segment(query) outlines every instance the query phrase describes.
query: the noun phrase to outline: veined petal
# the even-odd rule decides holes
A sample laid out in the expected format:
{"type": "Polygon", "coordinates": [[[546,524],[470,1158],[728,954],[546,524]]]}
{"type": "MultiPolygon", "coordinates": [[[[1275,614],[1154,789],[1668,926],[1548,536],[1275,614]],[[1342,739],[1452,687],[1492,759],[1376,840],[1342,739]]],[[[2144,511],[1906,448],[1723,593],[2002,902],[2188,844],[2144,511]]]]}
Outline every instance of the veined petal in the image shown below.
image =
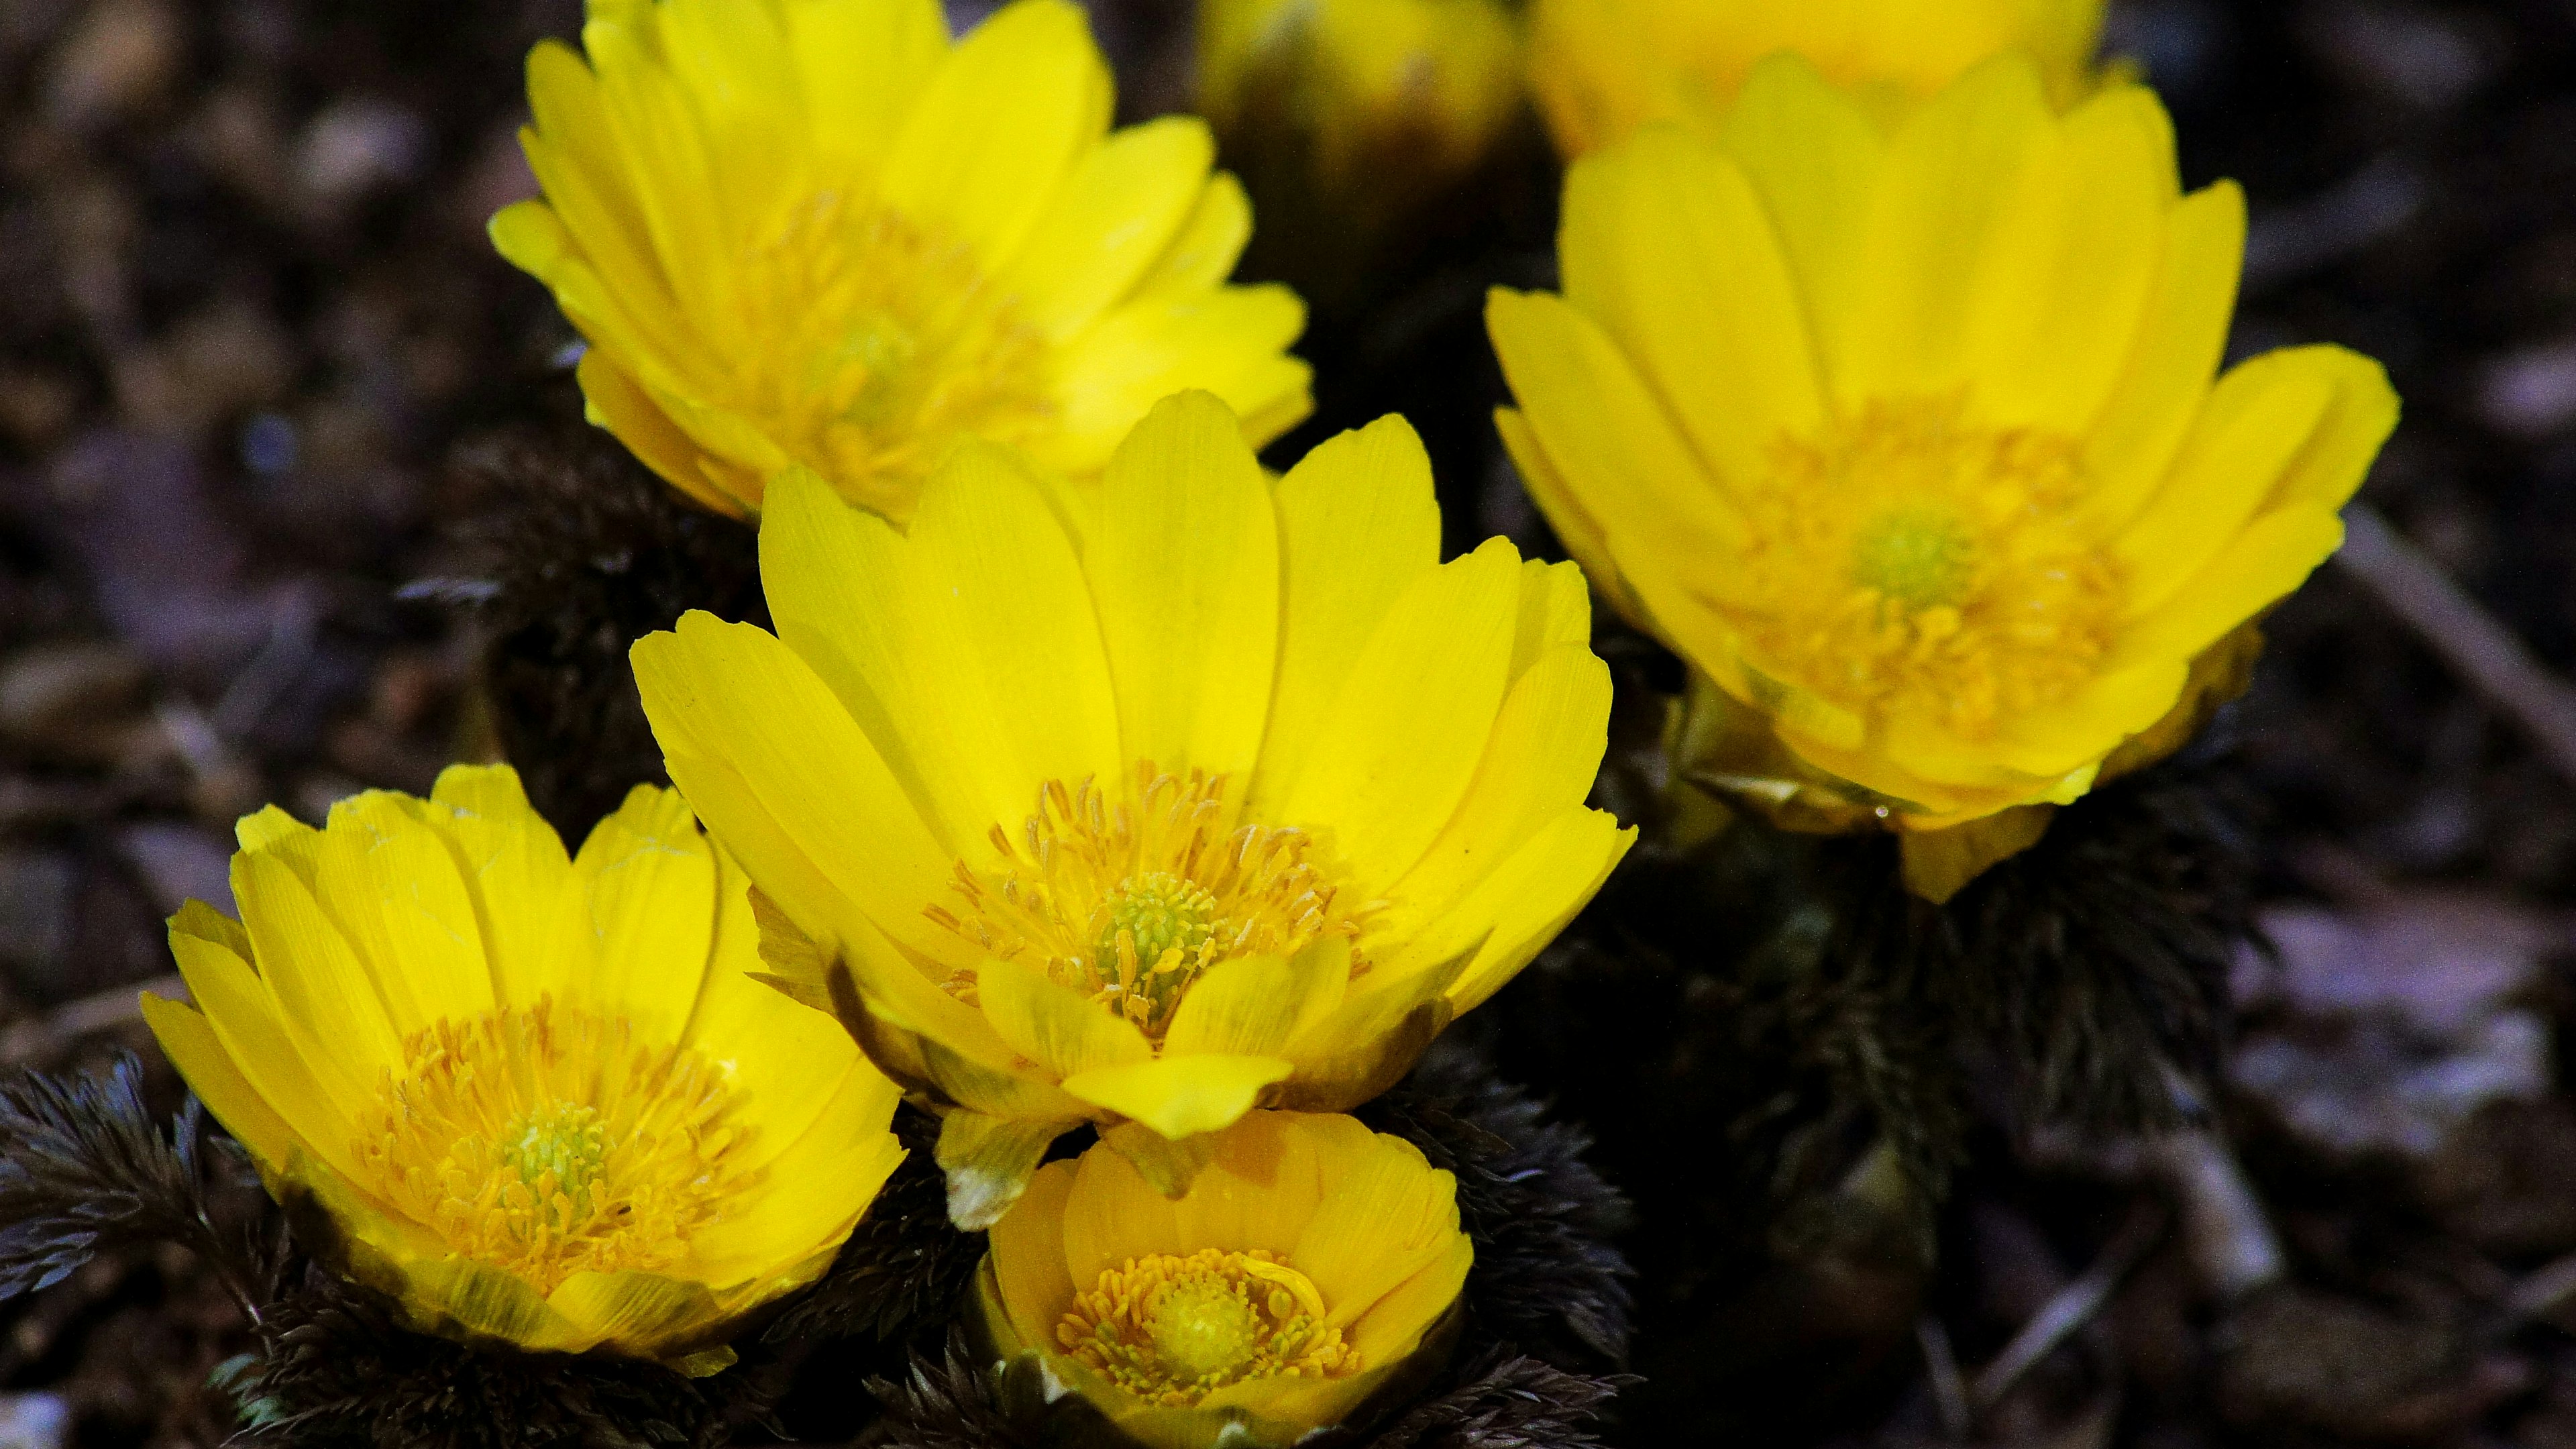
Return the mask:
{"type": "Polygon", "coordinates": [[[1064,0],[1016,0],[967,36],[931,80],[892,147],[879,185],[887,204],[975,250],[993,268],[1013,259],[1083,149],[1106,132],[1111,101],[1110,76],[1091,42],[1082,12],[1064,0]]]}
{"type": "Polygon", "coordinates": [[[1006,960],[991,959],[977,969],[977,995],[985,1017],[1014,1052],[1036,1063],[1047,1077],[1058,1079],[1152,1058],[1153,1046],[1139,1029],[1107,1007],[1053,981],[1041,971],[1006,960]]]}
{"type": "Polygon", "coordinates": [[[1018,462],[988,446],[970,445],[926,489],[908,540],[906,611],[914,653],[907,661],[923,720],[914,737],[936,730],[969,778],[963,781],[991,824],[1015,825],[1030,813],[1039,781],[1119,778],[1127,764],[1119,750],[1117,705],[1093,601],[1072,541],[1018,462]]]}
{"type": "Polygon", "coordinates": [[[1261,1055],[1194,1055],[1148,1059],[1093,1069],[1064,1080],[1065,1091],[1094,1106],[1133,1119],[1166,1138],[1179,1139],[1227,1127],[1254,1106],[1262,1088],[1290,1077],[1295,1066],[1284,1058],[1261,1055]]]}
{"type": "Polygon", "coordinates": [[[1376,624],[1414,580],[1438,564],[1440,524],[1429,460],[1414,430],[1400,417],[1391,416],[1321,444],[1276,486],[1283,593],[1277,673],[1261,766],[1250,791],[1257,808],[1267,808],[1292,782],[1376,624]]]}
{"type": "MultiPolygon", "coordinates": [[[[790,839],[810,861],[832,862],[831,884],[890,936],[937,959],[952,941],[918,913],[945,888],[949,861],[874,748],[806,665],[767,632],[692,613],[671,633],[648,636],[633,648],[636,675],[657,737],[669,754],[729,761],[750,795],[721,795],[694,802],[721,836],[790,839]],[[742,818],[753,807],[767,822],[742,818]]],[[[747,850],[756,881],[765,879],[747,850]]]]}
{"type": "Polygon", "coordinates": [[[1027,300],[1029,323],[1054,339],[1071,337],[1133,291],[1193,217],[1206,186],[1215,151],[1204,121],[1175,115],[1116,133],[1082,159],[1021,253],[1005,284],[1027,300]]]}
{"type": "Polygon", "coordinates": [[[1258,758],[1271,698],[1280,624],[1280,546],[1270,490],[1231,412],[1210,395],[1185,393],[1161,403],[1122,446],[1103,479],[1100,518],[1085,565],[1116,690],[1122,754],[1169,770],[1245,776],[1258,758]]]}

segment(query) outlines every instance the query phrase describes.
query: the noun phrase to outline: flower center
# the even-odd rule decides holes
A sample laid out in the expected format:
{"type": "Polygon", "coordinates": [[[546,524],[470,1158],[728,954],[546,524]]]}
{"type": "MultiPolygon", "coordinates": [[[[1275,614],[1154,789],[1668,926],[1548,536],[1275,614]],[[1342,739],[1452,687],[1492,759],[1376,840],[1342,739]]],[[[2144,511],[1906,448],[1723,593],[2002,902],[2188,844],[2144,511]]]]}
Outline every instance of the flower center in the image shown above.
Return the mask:
{"type": "MultiPolygon", "coordinates": [[[[1367,921],[1384,903],[1349,904],[1332,871],[1316,861],[1313,838],[1300,829],[1234,822],[1223,777],[1170,775],[1143,761],[1116,799],[1088,780],[1075,787],[1049,780],[1016,840],[998,825],[990,835],[1001,863],[988,871],[957,863],[954,886],[962,907],[929,906],[928,916],[998,958],[1041,962],[1054,979],[1105,1003],[1158,1040],[1191,984],[1222,961],[1250,955],[1292,956],[1319,938],[1336,934],[1352,941],[1354,975],[1367,968],[1358,946],[1367,921]]],[[[975,974],[969,969],[951,978],[950,990],[971,998],[975,974]]]]}
{"type": "Polygon", "coordinates": [[[2074,440],[2033,430],[1980,428],[1964,421],[1958,399],[1881,400],[1816,437],[1783,437],[1772,446],[1770,473],[1742,501],[1748,539],[1745,570],[1724,596],[1761,668],[1857,713],[1928,713],[1964,739],[1989,738],[2004,720],[2063,698],[2092,678],[2111,641],[2123,599],[2118,572],[2074,516],[2087,482],[2074,440]]]}
{"type": "Polygon", "coordinates": [[[958,440],[971,435],[1016,445],[1033,441],[1056,416],[1048,345],[964,247],[924,232],[894,212],[825,192],[796,210],[740,270],[747,351],[736,365],[743,407],[784,450],[866,505],[906,514],[916,487],[958,440]]]}
{"type": "Polygon", "coordinates": [[[1312,1281],[1266,1249],[1235,1252],[1205,1249],[1186,1256],[1152,1255],[1103,1272],[1092,1291],[1078,1294],[1056,1329],[1059,1345],[1126,1391],[1158,1407],[1193,1407],[1211,1391],[1242,1381],[1278,1376],[1337,1378],[1359,1371],[1361,1361],[1336,1328],[1326,1324],[1326,1306],[1312,1281]]]}
{"type": "Polygon", "coordinates": [[[741,1165],[749,1130],[737,1122],[739,1102],[721,1067],[684,1048],[637,1044],[627,1024],[540,1000],[532,1009],[436,1023],[409,1039],[402,1074],[386,1073],[354,1146],[367,1190],[439,1235],[458,1256],[503,1267],[547,1294],[576,1271],[662,1270],[685,1256],[694,1233],[726,1217],[757,1177],[741,1165]]]}

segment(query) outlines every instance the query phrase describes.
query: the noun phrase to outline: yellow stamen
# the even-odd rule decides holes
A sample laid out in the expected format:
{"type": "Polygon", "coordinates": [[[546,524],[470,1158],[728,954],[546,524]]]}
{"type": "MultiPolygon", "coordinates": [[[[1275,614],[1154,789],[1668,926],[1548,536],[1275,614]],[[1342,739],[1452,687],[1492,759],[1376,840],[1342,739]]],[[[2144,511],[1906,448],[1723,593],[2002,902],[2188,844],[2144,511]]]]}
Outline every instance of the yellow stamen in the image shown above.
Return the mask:
{"type": "Polygon", "coordinates": [[[749,348],[741,353],[740,406],[803,462],[862,498],[920,482],[960,438],[974,436],[1017,445],[1038,439],[1055,416],[1048,345],[962,246],[931,236],[890,211],[826,192],[805,205],[737,270],[749,348]]]}
{"type": "MultiPolygon", "coordinates": [[[[963,911],[932,905],[928,916],[998,957],[1042,962],[1053,978],[1111,1007],[1158,1038],[1190,985],[1219,962],[1247,955],[1292,956],[1321,937],[1335,934],[1353,942],[1353,974],[1367,969],[1358,945],[1367,921],[1384,903],[1350,904],[1307,833],[1296,828],[1233,823],[1224,777],[1170,775],[1143,761],[1117,801],[1088,780],[1076,787],[1049,780],[1016,841],[997,825],[990,838],[1002,861],[998,870],[979,871],[959,861],[954,876],[963,911]]],[[[972,971],[950,982],[959,995],[972,993],[972,971]]]]}
{"type": "Polygon", "coordinates": [[[541,1001],[531,1009],[438,1023],[412,1036],[401,1076],[386,1072],[354,1148],[368,1190],[435,1231],[461,1256],[507,1269],[547,1293],[576,1271],[662,1270],[684,1257],[695,1232],[724,1218],[757,1176],[742,1165],[749,1132],[736,1121],[738,1103],[723,1068],[688,1049],[635,1042],[629,1024],[541,1001]]]}
{"type": "Polygon", "coordinates": [[[1187,1256],[1151,1255],[1102,1272],[1093,1290],[1078,1294],[1056,1329],[1059,1346],[1128,1392],[1158,1407],[1189,1407],[1228,1384],[1276,1376],[1338,1378],[1357,1372],[1363,1365],[1338,1328],[1326,1324],[1326,1306],[1312,1281],[1266,1249],[1232,1252],[1204,1249],[1187,1256]]]}
{"type": "Polygon", "coordinates": [[[1898,707],[1929,714],[1966,739],[1984,739],[2014,715],[2056,702],[2095,676],[2118,620],[2123,588],[2115,567],[2073,513],[2087,491],[2076,441],[2034,430],[1981,428],[1965,421],[1957,399],[1880,401],[1816,437],[1783,437],[1772,446],[1769,475],[1740,501],[1746,524],[1746,568],[1726,596],[1758,661],[1784,679],[1863,715],[1898,707]]]}

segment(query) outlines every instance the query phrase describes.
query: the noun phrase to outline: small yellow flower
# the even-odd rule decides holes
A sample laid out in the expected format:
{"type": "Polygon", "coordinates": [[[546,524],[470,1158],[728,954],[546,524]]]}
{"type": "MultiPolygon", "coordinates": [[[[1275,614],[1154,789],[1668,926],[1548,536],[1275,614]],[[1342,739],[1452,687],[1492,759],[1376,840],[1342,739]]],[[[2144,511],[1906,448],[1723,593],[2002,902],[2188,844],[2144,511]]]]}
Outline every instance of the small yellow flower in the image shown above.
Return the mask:
{"type": "MultiPolygon", "coordinates": [[[[1521,411],[1499,419],[1524,476],[1561,535],[1626,616],[1663,638],[1712,684],[1697,771],[1823,825],[1880,822],[1919,833],[2083,795],[2101,774],[2178,745],[2207,694],[2242,671],[2252,621],[2340,545],[2338,515],[2395,422],[2397,402],[2376,363],[2330,346],[2277,351],[2218,375],[2243,247],[2243,197],[2231,183],[2181,195],[2167,117],[2149,91],[2121,84],[2058,119],[2026,59],[1983,66],[1886,136],[1799,60],[1766,62],[1716,134],[1658,126],[1575,166],[1561,240],[1565,296],[1496,293],[1488,320],[1521,411]]],[[[2019,812],[1984,838],[1987,859],[2035,839],[2045,812],[2019,812]]],[[[1934,857],[1970,842],[1908,839],[1918,889],[1940,878],[1934,857]]]]}
{"type": "Polygon", "coordinates": [[[1453,1175],[1430,1167],[1417,1147],[1340,1116],[1255,1111],[1216,1138],[1212,1160],[1186,1195],[1167,1201],[1125,1158],[1104,1147],[1046,1166],[993,1231],[976,1292],[981,1330],[1003,1360],[1038,1354],[1049,1373],[1131,1438],[1156,1449],[1288,1445],[1310,1430],[1361,1420],[1446,1352],[1443,1329],[1473,1261],[1473,1245],[1460,1228],[1453,1175]]]}
{"type": "Polygon", "coordinates": [[[428,800],[376,791],[341,802],[318,832],[272,808],[242,820],[231,874],[241,922],[191,901],[170,922],[172,947],[197,1004],[143,997],[144,1015],[181,1072],[313,1232],[312,1248],[401,1303],[420,1329],[566,1353],[597,1349],[709,1373],[733,1360],[723,1343],[741,1315],[821,1274],[904,1153],[887,1127],[899,1093],[829,1021],[749,978],[758,939],[743,878],[670,791],[641,788],[569,858],[505,766],[450,768],[428,800]]]}
{"type": "Polygon", "coordinates": [[[1595,891],[1632,837],[1584,802],[1604,751],[1610,682],[1589,648],[1588,601],[1575,567],[1525,562],[1501,539],[1443,566],[1429,462],[1399,418],[1324,444],[1277,484],[1265,477],[1221,401],[1187,393],[1158,406],[1109,465],[1094,513],[1069,505],[1001,449],[966,448],[929,484],[909,532],[840,505],[812,481],[783,474],[762,532],[763,580],[780,635],[694,613],[633,651],[645,704],[675,780],[769,903],[763,946],[786,987],[837,1012],[877,1062],[945,1115],[940,1152],[958,1222],[981,1228],[1010,1203],[1055,1135],[1090,1120],[1178,1192],[1196,1161],[1180,1142],[1227,1126],[1256,1104],[1339,1111],[1384,1090],[1440,1029],[1513,976],[1595,891]]]}
{"type": "Polygon", "coordinates": [[[1761,60],[1781,51],[1803,56],[1830,82],[1851,92],[1877,117],[1893,117],[1932,96],[1982,61],[2006,53],[2023,53],[2039,63],[2051,102],[2067,107],[2091,90],[2105,0],[1628,0],[1533,0],[1531,83],[1562,152],[1571,158],[1612,143],[1651,121],[1706,117],[1727,107],[1761,60]]]}
{"type": "Polygon", "coordinates": [[[720,512],[757,512],[767,480],[791,464],[816,471],[858,504],[903,520],[925,478],[963,437],[999,440],[1072,477],[1093,474],[1154,401],[1180,387],[1208,388],[1236,406],[1255,445],[1283,433],[1309,411],[1307,368],[1282,352],[1303,328],[1303,307],[1285,288],[1224,286],[1251,230],[1249,204],[1232,178],[1210,172],[1214,148],[1203,122],[1175,116],[1110,135],[1111,77],[1078,9],[1066,0],[1017,0],[952,48],[937,0],[592,0],[582,56],[554,41],[538,45],[528,64],[534,123],[521,138],[546,195],[494,217],[493,240],[511,261],[546,282],[589,343],[579,374],[593,417],[678,488],[720,512]]]}
{"type": "Polygon", "coordinates": [[[1200,108],[1224,138],[1229,156],[1266,143],[1294,146],[1317,194],[1363,204],[1399,190],[1411,197],[1435,192],[1475,168],[1518,112],[1523,88],[1521,21],[1502,0],[1202,0],[1199,17],[1200,108]]]}

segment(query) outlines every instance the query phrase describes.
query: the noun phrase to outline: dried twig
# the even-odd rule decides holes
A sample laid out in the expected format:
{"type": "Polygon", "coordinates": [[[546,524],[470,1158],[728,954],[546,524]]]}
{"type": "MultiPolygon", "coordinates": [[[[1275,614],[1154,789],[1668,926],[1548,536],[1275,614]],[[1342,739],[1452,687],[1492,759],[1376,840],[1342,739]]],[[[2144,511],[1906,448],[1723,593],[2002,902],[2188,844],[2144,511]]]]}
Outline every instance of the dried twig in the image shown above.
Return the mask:
{"type": "Polygon", "coordinates": [[[1936,1316],[1927,1312],[1918,1319],[1918,1341],[1924,1357],[1932,1402],[1946,1442],[1965,1443],[1974,1424],[1967,1396],[1967,1388],[1947,1330],[1936,1316]]]}
{"type": "Polygon", "coordinates": [[[2055,1295],[1969,1385],[1968,1405],[1975,1414],[1989,1413],[2027,1373],[2101,1310],[2123,1279],[2162,1237],[2169,1221],[2166,1208],[2150,1200],[2139,1205],[2085,1273],[2055,1295]]]}
{"type": "Polygon", "coordinates": [[[2541,666],[2518,637],[2501,625],[2434,562],[2367,504],[2354,503],[2345,510],[2347,538],[2338,558],[2344,568],[2408,625],[2485,700],[2514,719],[2563,778],[2576,783],[2576,689],[2541,666]]]}

